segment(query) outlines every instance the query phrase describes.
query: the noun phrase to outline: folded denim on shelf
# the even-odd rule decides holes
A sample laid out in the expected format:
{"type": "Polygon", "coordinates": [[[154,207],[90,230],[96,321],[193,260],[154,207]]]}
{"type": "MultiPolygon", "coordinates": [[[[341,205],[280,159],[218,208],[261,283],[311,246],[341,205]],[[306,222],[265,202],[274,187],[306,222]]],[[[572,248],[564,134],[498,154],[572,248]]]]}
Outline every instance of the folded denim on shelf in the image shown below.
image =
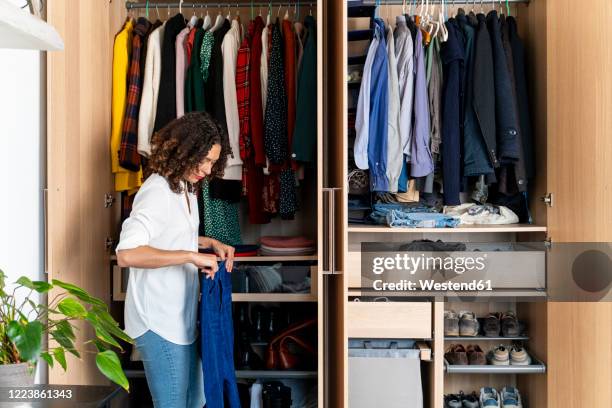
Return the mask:
{"type": "Polygon", "coordinates": [[[459,225],[460,222],[458,218],[436,213],[419,213],[405,212],[397,210],[391,210],[386,216],[387,224],[391,227],[416,228],[453,228],[459,225]]]}
{"type": "Polygon", "coordinates": [[[373,205],[374,211],[370,214],[370,218],[375,224],[387,225],[387,215],[394,210],[406,213],[436,213],[434,208],[425,206],[418,203],[377,203],[373,205]]]}
{"type": "Polygon", "coordinates": [[[495,206],[490,204],[480,205],[469,203],[456,206],[445,206],[443,212],[445,215],[459,217],[461,224],[484,224],[497,225],[518,223],[519,219],[517,215],[507,207],[501,206],[495,206]]]}

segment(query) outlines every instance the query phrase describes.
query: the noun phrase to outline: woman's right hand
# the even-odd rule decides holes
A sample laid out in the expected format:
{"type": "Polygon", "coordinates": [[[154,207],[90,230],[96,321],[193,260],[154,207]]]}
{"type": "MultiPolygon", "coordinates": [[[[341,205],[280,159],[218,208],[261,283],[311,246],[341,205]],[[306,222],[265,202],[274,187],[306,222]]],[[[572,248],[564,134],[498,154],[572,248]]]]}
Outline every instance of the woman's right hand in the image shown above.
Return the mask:
{"type": "Polygon", "coordinates": [[[207,277],[213,279],[218,269],[217,257],[213,254],[205,254],[197,252],[193,252],[191,262],[199,269],[203,270],[207,277]]]}

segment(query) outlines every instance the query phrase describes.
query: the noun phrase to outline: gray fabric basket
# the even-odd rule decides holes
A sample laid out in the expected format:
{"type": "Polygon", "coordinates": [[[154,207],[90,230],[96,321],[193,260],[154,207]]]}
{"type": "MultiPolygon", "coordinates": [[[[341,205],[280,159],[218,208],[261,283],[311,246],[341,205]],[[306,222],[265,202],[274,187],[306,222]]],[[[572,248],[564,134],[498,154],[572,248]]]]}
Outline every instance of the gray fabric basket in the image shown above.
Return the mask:
{"type": "Polygon", "coordinates": [[[371,342],[365,341],[363,348],[349,348],[349,363],[349,408],[369,408],[373,407],[398,408],[423,408],[423,397],[420,366],[420,351],[412,348],[397,348],[397,342],[390,342],[389,347],[381,348],[372,348],[371,342]]]}

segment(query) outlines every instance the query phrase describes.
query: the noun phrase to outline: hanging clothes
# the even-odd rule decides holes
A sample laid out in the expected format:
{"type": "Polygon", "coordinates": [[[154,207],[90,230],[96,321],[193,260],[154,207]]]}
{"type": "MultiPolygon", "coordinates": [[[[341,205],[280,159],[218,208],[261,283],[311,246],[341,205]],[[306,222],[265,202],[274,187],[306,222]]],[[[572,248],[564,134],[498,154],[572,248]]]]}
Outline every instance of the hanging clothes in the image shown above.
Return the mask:
{"type": "Polygon", "coordinates": [[[216,239],[228,245],[235,245],[242,244],[241,232],[239,221],[239,203],[226,201],[221,199],[212,199],[210,196],[210,184],[212,181],[205,180],[202,182],[201,197],[199,205],[200,215],[200,234],[209,237],[216,239]],[[202,231],[201,225],[205,226],[202,231]]]}
{"type": "Polygon", "coordinates": [[[110,139],[111,161],[111,169],[115,176],[115,191],[129,191],[138,188],[142,183],[142,174],[141,170],[134,172],[120,166],[119,161],[119,152],[121,141],[121,137],[126,106],[127,88],[126,81],[131,51],[133,23],[131,19],[125,23],[123,28],[115,37],[113,49],[112,97],[111,114],[111,134],[110,139]]]}
{"type": "Polygon", "coordinates": [[[157,108],[161,75],[161,45],[163,41],[165,24],[155,29],[150,33],[147,44],[147,51],[140,106],[139,112],[138,129],[138,152],[147,158],[151,152],[151,148],[150,143],[153,132],[157,108]]]}
{"type": "Polygon", "coordinates": [[[125,113],[119,155],[119,161],[122,167],[135,172],[140,171],[141,164],[140,155],[137,150],[138,138],[138,117],[142,87],[141,65],[143,44],[145,44],[147,34],[151,26],[150,22],[144,18],[139,18],[133,30],[132,51],[130,66],[128,74],[126,110],[125,113]]]}
{"type": "Polygon", "coordinates": [[[459,196],[461,185],[461,132],[463,120],[462,111],[463,98],[462,98],[464,62],[464,52],[462,42],[458,32],[459,28],[455,19],[451,18],[445,24],[448,31],[448,38],[441,50],[441,56],[444,68],[443,111],[442,142],[441,146],[442,150],[443,194],[445,205],[457,205],[461,204],[459,196]]]}
{"type": "Polygon", "coordinates": [[[315,19],[309,15],[304,19],[305,35],[303,55],[299,64],[296,119],[292,147],[293,158],[299,162],[316,163],[317,121],[317,87],[312,85],[317,82],[317,36],[315,19]]]}
{"type": "Polygon", "coordinates": [[[483,135],[479,126],[474,107],[474,88],[471,83],[479,79],[474,78],[474,67],[475,55],[474,51],[475,29],[470,23],[467,16],[461,12],[457,17],[459,26],[463,32],[465,39],[465,63],[464,80],[465,92],[463,126],[464,131],[463,144],[463,161],[462,166],[463,170],[462,174],[466,177],[470,177],[491,174],[493,173],[493,168],[489,160],[483,135]]]}
{"type": "Polygon", "coordinates": [[[232,152],[228,157],[223,177],[222,178],[226,180],[242,180],[242,160],[240,156],[240,125],[238,111],[236,80],[236,62],[241,40],[240,29],[240,25],[237,19],[233,19],[230,28],[223,38],[221,46],[222,58],[222,77],[226,122],[226,126],[230,145],[232,152]]]}
{"type": "MultiPolygon", "coordinates": [[[[267,24],[262,30],[262,35],[261,39],[262,43],[262,50],[260,62],[260,76],[261,84],[262,106],[262,111],[265,115],[267,98],[268,80],[269,45],[269,34],[271,29],[271,25],[267,24]]],[[[261,144],[263,150],[263,140],[261,144]]]]}
{"type": "Polygon", "coordinates": [[[400,137],[402,145],[402,150],[405,155],[406,160],[410,160],[411,150],[412,116],[412,111],[414,87],[414,47],[411,35],[404,16],[398,16],[396,19],[396,27],[394,32],[395,48],[395,53],[397,61],[398,84],[400,95],[400,137]]]}
{"type": "Polygon", "coordinates": [[[434,168],[429,144],[430,140],[430,126],[429,107],[425,61],[425,51],[423,47],[423,41],[422,32],[419,28],[416,33],[415,46],[415,85],[413,110],[414,116],[410,164],[410,176],[415,177],[423,177],[433,172],[434,168]]]}
{"type": "MultiPolygon", "coordinates": [[[[226,18],[221,26],[213,33],[214,41],[210,55],[209,68],[209,75],[207,80],[205,77],[205,89],[206,109],[223,127],[227,132],[227,125],[225,107],[225,96],[223,90],[223,64],[222,45],[223,39],[232,26],[226,18]]],[[[207,64],[205,60],[206,55],[202,56],[203,66],[207,64]]],[[[205,41],[203,48],[207,45],[205,41]]]]}
{"type": "Polygon", "coordinates": [[[187,27],[180,31],[176,38],[175,44],[176,54],[176,102],[177,118],[182,117],[185,113],[185,98],[184,93],[185,89],[184,84],[185,84],[186,72],[188,65],[187,56],[185,46],[185,41],[191,29],[188,25],[187,27]]]}
{"type": "Polygon", "coordinates": [[[527,81],[525,69],[525,54],[524,47],[518,33],[516,19],[510,15],[506,20],[508,25],[509,37],[512,48],[513,62],[519,113],[521,134],[523,142],[524,159],[527,179],[533,179],[535,176],[535,171],[534,154],[529,105],[529,101],[527,87],[527,81]]]}
{"type": "Polygon", "coordinates": [[[213,33],[209,30],[205,31],[202,43],[199,49],[201,64],[200,68],[202,76],[204,82],[207,82],[209,77],[209,71],[212,52],[213,47],[215,42],[215,37],[213,33]]]}
{"type": "Polygon", "coordinates": [[[287,145],[292,146],[295,125],[296,105],[296,46],[295,35],[292,22],[288,19],[283,19],[282,24],[283,54],[284,70],[284,81],[287,104],[287,115],[286,119],[287,139],[287,145]]]}
{"type": "Polygon", "coordinates": [[[397,62],[395,54],[395,44],[393,30],[389,27],[387,35],[388,75],[388,98],[387,145],[387,162],[386,175],[388,182],[388,192],[396,193],[398,190],[398,182],[404,161],[402,149],[402,143],[400,135],[400,100],[397,62]]]}
{"type": "Polygon", "coordinates": [[[161,49],[161,72],[159,90],[159,94],[155,119],[154,131],[158,131],[171,121],[177,117],[176,96],[176,37],[186,26],[184,18],[182,14],[177,14],[168,20],[165,25],[164,36],[161,49]]]}
{"type": "Polygon", "coordinates": [[[285,90],[284,77],[284,68],[282,56],[282,42],[280,24],[277,19],[277,23],[273,25],[272,38],[272,45],[270,53],[268,85],[267,100],[265,116],[265,123],[264,138],[266,155],[272,165],[282,165],[287,158],[287,98],[285,90]]]}
{"type": "MultiPolygon", "coordinates": [[[[239,121],[239,151],[240,157],[244,162],[250,155],[252,150],[251,145],[250,106],[251,95],[250,76],[250,58],[251,52],[250,43],[251,35],[247,34],[243,38],[237,53],[235,79],[235,85],[238,111],[239,121]]],[[[249,24],[249,31],[252,31],[253,23],[249,24]]]]}
{"type": "Polygon", "coordinates": [[[190,55],[190,63],[187,72],[185,84],[185,106],[187,112],[198,111],[205,111],[206,109],[204,89],[204,79],[201,71],[202,67],[202,61],[200,52],[196,51],[201,49],[205,35],[203,28],[195,28],[190,34],[195,32],[193,43],[193,50],[190,55]]]}
{"type": "MultiPolygon", "coordinates": [[[[264,51],[263,33],[268,31],[265,28],[263,19],[258,15],[249,27],[249,35],[251,39],[249,61],[250,70],[249,73],[249,82],[251,85],[249,88],[250,96],[249,109],[250,133],[248,139],[245,143],[245,148],[249,152],[245,154],[250,157],[253,156],[253,163],[261,166],[265,165],[264,135],[263,118],[264,118],[263,91],[262,82],[263,66],[264,60],[266,67],[265,71],[267,75],[267,57],[263,59],[264,51]]],[[[267,85],[267,76],[265,79],[267,85]]]]}

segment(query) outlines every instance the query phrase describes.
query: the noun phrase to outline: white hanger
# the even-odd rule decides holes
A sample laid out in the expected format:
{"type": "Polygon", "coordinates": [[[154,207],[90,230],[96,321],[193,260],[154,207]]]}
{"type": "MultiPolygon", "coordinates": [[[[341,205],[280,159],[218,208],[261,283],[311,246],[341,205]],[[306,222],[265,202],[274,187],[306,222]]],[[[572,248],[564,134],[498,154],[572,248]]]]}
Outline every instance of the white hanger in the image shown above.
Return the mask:
{"type": "Polygon", "coordinates": [[[203,24],[202,29],[205,30],[209,29],[212,23],[211,18],[209,14],[207,5],[205,5],[206,14],[203,19],[203,24]]]}
{"type": "Polygon", "coordinates": [[[182,5],[184,0],[179,0],[179,13],[182,14],[182,5]]]}
{"type": "Polygon", "coordinates": [[[214,33],[215,31],[221,27],[224,22],[225,19],[222,14],[222,10],[220,7],[219,11],[219,15],[218,13],[214,26],[209,30],[214,33]]]}
{"type": "Polygon", "coordinates": [[[289,20],[289,5],[288,5],[285,12],[284,19],[285,20],[289,20]]]}
{"type": "Polygon", "coordinates": [[[193,28],[197,24],[198,18],[196,14],[195,8],[195,4],[193,4],[193,14],[190,20],[189,25],[193,28]]]}
{"type": "Polygon", "coordinates": [[[440,26],[440,37],[442,42],[446,42],[448,39],[448,31],[445,25],[443,9],[445,10],[446,4],[445,5],[445,0],[442,0],[442,8],[440,8],[438,18],[440,26]]]}

